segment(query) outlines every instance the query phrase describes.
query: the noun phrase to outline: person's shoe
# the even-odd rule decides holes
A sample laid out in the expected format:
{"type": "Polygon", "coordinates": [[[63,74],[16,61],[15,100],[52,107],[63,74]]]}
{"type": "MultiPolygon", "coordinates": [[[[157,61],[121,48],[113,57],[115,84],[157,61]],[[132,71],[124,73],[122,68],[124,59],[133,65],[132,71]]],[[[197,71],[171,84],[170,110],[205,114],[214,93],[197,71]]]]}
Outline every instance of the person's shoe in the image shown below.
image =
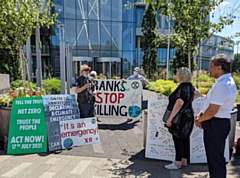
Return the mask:
{"type": "Polygon", "coordinates": [[[98,118],[97,117],[97,122],[101,122],[102,121],[98,118]]]}
{"type": "Polygon", "coordinates": [[[178,170],[179,168],[173,163],[169,164],[164,166],[164,167],[169,170],[178,170]]]}

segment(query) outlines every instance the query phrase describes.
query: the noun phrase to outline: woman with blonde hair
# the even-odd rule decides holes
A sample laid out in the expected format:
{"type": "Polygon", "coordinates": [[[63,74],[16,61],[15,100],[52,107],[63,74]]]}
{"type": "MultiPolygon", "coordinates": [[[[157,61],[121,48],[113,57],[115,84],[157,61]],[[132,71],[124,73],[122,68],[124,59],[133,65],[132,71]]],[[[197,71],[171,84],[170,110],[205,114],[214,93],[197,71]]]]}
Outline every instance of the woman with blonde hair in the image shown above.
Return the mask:
{"type": "Polygon", "coordinates": [[[191,72],[187,67],[182,67],[177,71],[176,78],[179,85],[175,91],[169,96],[169,103],[167,107],[168,110],[172,111],[166,123],[167,128],[168,127],[169,131],[172,135],[174,143],[176,153],[175,157],[175,161],[171,164],[165,166],[165,168],[170,170],[177,169],[181,168],[181,166],[187,166],[187,159],[189,158],[190,150],[190,139],[189,137],[193,128],[194,122],[194,113],[191,102],[196,98],[200,96],[200,92],[194,88],[191,82],[192,78],[191,72]],[[172,120],[177,113],[181,111],[181,108],[184,108],[181,115],[181,120],[179,125],[172,124],[172,120]]]}

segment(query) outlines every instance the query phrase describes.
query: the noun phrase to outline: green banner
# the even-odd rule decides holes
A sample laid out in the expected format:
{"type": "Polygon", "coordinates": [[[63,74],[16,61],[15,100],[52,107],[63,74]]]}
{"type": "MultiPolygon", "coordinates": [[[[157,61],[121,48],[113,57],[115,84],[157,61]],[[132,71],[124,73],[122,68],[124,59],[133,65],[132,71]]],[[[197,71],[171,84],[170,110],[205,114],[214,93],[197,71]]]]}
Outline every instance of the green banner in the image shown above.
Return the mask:
{"type": "Polygon", "coordinates": [[[13,101],[10,119],[8,142],[7,154],[23,154],[30,153],[47,152],[47,137],[46,122],[45,117],[42,96],[38,97],[17,98],[13,100],[13,101]]]}

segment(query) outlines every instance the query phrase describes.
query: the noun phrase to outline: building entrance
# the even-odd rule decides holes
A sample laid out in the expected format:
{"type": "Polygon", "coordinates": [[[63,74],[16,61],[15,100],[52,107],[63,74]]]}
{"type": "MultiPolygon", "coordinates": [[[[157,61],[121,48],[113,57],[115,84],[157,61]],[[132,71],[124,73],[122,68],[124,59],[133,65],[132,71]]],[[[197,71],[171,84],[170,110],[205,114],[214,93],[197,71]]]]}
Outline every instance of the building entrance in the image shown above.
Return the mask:
{"type": "Polygon", "coordinates": [[[109,79],[113,77],[114,76],[115,76],[121,77],[121,65],[122,67],[121,62],[122,64],[121,59],[122,58],[108,57],[99,57],[101,58],[97,58],[96,63],[96,70],[98,74],[102,73],[103,74],[109,79]]]}

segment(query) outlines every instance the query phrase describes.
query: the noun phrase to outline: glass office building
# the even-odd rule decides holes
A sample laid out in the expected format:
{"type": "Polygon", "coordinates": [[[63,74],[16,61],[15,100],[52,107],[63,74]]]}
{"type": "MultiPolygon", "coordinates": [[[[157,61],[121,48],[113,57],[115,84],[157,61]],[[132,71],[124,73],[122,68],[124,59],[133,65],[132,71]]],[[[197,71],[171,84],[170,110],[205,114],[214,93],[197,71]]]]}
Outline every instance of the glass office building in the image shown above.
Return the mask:
{"type": "MultiPolygon", "coordinates": [[[[72,64],[72,76],[79,75],[80,65],[86,63],[94,70],[96,70],[98,74],[103,73],[109,78],[115,75],[120,76],[125,78],[132,74],[133,68],[137,66],[141,67],[143,56],[142,45],[145,41],[142,32],[142,23],[143,15],[146,9],[146,5],[140,0],[54,0],[54,5],[53,13],[58,12],[57,23],[50,28],[52,29],[41,28],[41,46],[42,72],[43,78],[54,77],[60,77],[60,40],[59,36],[60,30],[57,25],[64,24],[64,38],[71,53],[71,59],[67,62],[72,64]],[[136,2],[140,2],[136,7],[131,5],[136,2]]],[[[169,32],[169,25],[165,16],[162,16],[160,12],[156,10],[157,28],[157,33],[167,35],[169,32]]],[[[26,49],[30,49],[31,62],[30,71],[34,79],[36,72],[36,59],[35,36],[33,35],[30,40],[29,45],[26,49]]],[[[160,44],[157,50],[158,54],[158,61],[157,66],[159,70],[166,68],[167,54],[167,45],[160,44]]],[[[201,54],[202,63],[201,64],[203,70],[208,67],[211,54],[212,55],[223,51],[220,50],[216,51],[217,48],[211,48],[210,52],[205,49],[208,43],[202,47],[201,54]]],[[[169,52],[170,70],[171,72],[172,61],[175,54],[176,50],[172,45],[169,52]]],[[[223,50],[233,55],[233,48],[228,47],[223,50]]],[[[170,24],[171,26],[174,22],[171,18],[170,24]]],[[[220,37],[216,38],[219,42],[220,37]]]]}
{"type": "MultiPolygon", "coordinates": [[[[134,3],[134,0],[54,0],[55,7],[54,8],[56,13],[60,9],[61,11],[57,19],[59,23],[64,24],[65,36],[64,34],[65,39],[68,43],[70,51],[72,55],[73,63],[73,73],[79,75],[79,68],[81,64],[86,63],[99,73],[103,73],[109,78],[115,75],[119,76],[122,74],[123,77],[129,76],[135,63],[135,36],[136,31],[135,12],[135,6],[130,8],[127,4],[134,3]]],[[[57,23],[52,29],[53,34],[50,35],[51,51],[51,59],[54,65],[55,76],[59,76],[60,71],[59,64],[59,29],[57,23]]]]}

